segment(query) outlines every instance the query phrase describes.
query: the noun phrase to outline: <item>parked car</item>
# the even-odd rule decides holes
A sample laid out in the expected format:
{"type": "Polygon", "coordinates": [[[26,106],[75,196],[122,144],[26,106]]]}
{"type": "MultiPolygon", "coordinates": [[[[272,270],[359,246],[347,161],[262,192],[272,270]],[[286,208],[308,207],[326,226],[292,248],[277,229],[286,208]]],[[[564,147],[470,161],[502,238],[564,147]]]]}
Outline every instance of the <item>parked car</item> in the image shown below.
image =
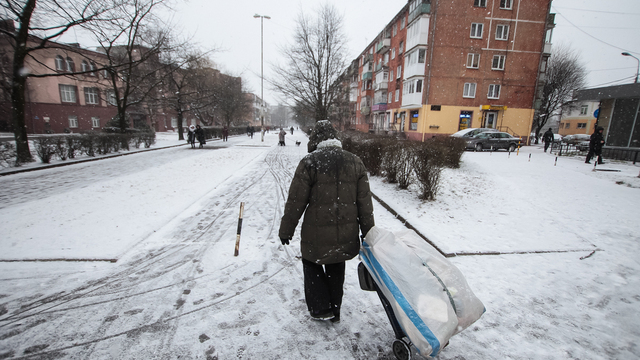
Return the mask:
{"type": "Polygon", "coordinates": [[[496,129],[488,128],[468,128],[459,131],[451,135],[453,137],[471,138],[472,137],[480,133],[485,132],[494,132],[498,131],[496,129]]]}
{"type": "Polygon", "coordinates": [[[496,150],[501,149],[505,149],[509,151],[515,151],[521,139],[513,136],[511,134],[503,132],[482,132],[466,140],[467,144],[467,149],[473,149],[477,151],[481,151],[485,149],[491,149],[496,150]]]}

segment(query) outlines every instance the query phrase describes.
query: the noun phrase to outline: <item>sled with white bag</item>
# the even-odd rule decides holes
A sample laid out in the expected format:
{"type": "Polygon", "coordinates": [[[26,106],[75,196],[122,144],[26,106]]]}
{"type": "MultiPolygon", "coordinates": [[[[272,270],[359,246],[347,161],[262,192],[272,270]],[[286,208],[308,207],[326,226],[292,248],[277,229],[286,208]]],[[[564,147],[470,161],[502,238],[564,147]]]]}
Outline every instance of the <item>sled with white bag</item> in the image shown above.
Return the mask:
{"type": "Polygon", "coordinates": [[[394,233],[374,226],[364,238],[360,252],[361,263],[358,267],[360,284],[362,290],[377,291],[393,328],[396,338],[393,344],[393,352],[397,359],[406,360],[411,357],[412,346],[423,356],[435,358],[451,337],[465,329],[479,319],[485,310],[484,305],[473,293],[461,272],[435,249],[412,230],[407,230],[394,233]]]}

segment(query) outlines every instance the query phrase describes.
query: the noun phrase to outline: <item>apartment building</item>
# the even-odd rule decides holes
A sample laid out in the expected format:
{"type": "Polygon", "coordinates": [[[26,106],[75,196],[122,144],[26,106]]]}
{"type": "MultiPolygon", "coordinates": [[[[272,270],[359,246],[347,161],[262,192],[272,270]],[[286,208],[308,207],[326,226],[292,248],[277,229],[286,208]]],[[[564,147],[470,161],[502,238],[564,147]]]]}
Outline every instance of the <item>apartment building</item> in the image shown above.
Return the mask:
{"type": "Polygon", "coordinates": [[[374,41],[365,48],[357,60],[359,65],[358,92],[355,126],[358,130],[378,132],[400,132],[408,139],[421,140],[435,136],[450,134],[467,127],[488,127],[510,132],[527,140],[547,62],[549,56],[554,17],[549,13],[551,0],[410,0],[385,27],[374,41]]]}

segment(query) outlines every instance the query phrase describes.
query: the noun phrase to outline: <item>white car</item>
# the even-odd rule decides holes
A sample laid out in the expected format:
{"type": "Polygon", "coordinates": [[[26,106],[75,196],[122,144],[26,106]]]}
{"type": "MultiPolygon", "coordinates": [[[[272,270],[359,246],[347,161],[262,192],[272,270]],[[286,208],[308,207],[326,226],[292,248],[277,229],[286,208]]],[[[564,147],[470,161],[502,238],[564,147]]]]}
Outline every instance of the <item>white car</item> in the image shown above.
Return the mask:
{"type": "Polygon", "coordinates": [[[458,131],[450,136],[455,137],[470,138],[480,133],[485,132],[497,132],[497,130],[496,129],[488,128],[469,128],[458,131]]]}

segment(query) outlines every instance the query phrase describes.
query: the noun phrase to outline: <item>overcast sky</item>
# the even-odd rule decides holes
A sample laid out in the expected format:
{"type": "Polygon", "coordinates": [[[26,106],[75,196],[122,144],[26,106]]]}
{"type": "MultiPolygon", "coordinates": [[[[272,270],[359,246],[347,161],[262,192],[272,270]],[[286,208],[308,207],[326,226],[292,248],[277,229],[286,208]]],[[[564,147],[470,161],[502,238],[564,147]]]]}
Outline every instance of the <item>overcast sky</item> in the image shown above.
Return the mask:
{"type": "MultiPolygon", "coordinates": [[[[278,56],[280,47],[291,41],[296,16],[302,11],[312,15],[321,2],[305,0],[241,0],[223,1],[201,0],[176,1],[173,16],[170,22],[176,30],[190,36],[204,48],[220,48],[212,57],[221,70],[230,74],[242,77],[251,91],[260,94],[260,40],[261,36],[260,19],[254,19],[253,14],[267,15],[272,18],[264,21],[264,74],[267,79],[271,74],[271,64],[283,60],[278,56]]],[[[634,58],[620,55],[627,51],[640,59],[640,0],[553,0],[551,12],[556,13],[556,25],[552,40],[553,46],[566,45],[578,52],[588,72],[588,87],[595,87],[631,83],[635,80],[638,63],[634,58]]],[[[407,0],[328,0],[344,17],[344,30],[349,40],[349,57],[354,58],[373,40],[400,9],[406,4],[407,0]]],[[[273,105],[279,102],[278,95],[273,93],[265,81],[264,98],[273,105]]]]}

